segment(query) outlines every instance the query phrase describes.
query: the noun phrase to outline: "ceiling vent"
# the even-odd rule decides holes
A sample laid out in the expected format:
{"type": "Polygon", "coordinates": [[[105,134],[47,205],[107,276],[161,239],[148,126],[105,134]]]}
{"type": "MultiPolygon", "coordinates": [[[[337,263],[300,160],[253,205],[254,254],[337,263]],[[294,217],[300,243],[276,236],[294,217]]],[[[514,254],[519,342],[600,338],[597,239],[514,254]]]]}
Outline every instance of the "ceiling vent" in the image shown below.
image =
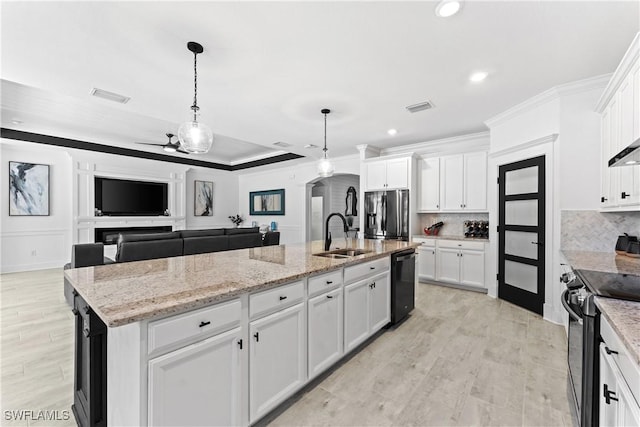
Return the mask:
{"type": "Polygon", "coordinates": [[[290,144],[285,142],[279,141],[272,144],[283,148],[289,147],[292,145],[290,144]]]}
{"type": "Polygon", "coordinates": [[[435,106],[434,105],[431,101],[427,101],[408,106],[406,108],[409,112],[414,113],[424,110],[431,109],[435,106]]]}
{"type": "Polygon", "coordinates": [[[97,88],[93,88],[90,93],[93,96],[122,104],[126,104],[131,98],[115,93],[104,90],[97,88]]]}

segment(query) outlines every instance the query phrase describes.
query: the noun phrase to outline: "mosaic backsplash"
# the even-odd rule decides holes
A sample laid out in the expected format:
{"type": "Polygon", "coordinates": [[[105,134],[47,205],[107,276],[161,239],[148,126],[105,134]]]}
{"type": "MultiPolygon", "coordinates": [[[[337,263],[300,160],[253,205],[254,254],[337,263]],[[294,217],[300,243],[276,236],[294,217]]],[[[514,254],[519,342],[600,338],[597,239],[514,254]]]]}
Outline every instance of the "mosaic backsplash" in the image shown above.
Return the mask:
{"type": "Polygon", "coordinates": [[[473,221],[489,221],[488,213],[451,213],[449,214],[440,213],[436,214],[420,214],[419,218],[421,226],[421,230],[432,225],[433,224],[442,221],[444,224],[439,232],[440,235],[451,236],[464,236],[464,222],[468,220],[473,221]]]}
{"type": "Polygon", "coordinates": [[[561,215],[561,250],[576,250],[602,252],[613,252],[618,236],[626,233],[640,237],[640,212],[606,213],[595,211],[576,211],[562,210],[561,215]]]}

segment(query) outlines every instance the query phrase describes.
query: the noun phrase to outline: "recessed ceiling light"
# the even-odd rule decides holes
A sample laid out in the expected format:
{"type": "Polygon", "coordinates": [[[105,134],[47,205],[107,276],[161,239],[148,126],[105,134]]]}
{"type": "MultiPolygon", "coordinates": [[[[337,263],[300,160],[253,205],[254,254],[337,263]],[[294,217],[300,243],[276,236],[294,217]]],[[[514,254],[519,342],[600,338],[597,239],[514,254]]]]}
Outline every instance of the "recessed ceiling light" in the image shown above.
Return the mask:
{"type": "Polygon", "coordinates": [[[634,160],[630,160],[630,161],[625,162],[625,164],[630,165],[635,164],[638,162],[634,160]]]}
{"type": "Polygon", "coordinates": [[[488,75],[488,73],[486,72],[481,72],[483,71],[479,72],[476,72],[471,75],[469,79],[473,82],[480,82],[484,80],[488,75]]]}
{"type": "Polygon", "coordinates": [[[393,136],[397,135],[398,131],[395,129],[390,129],[386,132],[391,136],[393,136]]]}
{"type": "Polygon", "coordinates": [[[272,144],[284,148],[292,146],[291,145],[291,144],[285,142],[279,141],[272,144]]]}
{"type": "Polygon", "coordinates": [[[437,6],[435,12],[437,16],[442,17],[449,17],[455,15],[459,11],[461,6],[460,1],[452,0],[442,0],[437,6]]]}
{"type": "Polygon", "coordinates": [[[18,119],[14,119],[10,122],[13,124],[17,124],[16,125],[24,123],[23,122],[23,121],[18,119]]]}
{"type": "Polygon", "coordinates": [[[318,146],[313,144],[308,144],[303,147],[307,149],[318,148],[318,146]]]}

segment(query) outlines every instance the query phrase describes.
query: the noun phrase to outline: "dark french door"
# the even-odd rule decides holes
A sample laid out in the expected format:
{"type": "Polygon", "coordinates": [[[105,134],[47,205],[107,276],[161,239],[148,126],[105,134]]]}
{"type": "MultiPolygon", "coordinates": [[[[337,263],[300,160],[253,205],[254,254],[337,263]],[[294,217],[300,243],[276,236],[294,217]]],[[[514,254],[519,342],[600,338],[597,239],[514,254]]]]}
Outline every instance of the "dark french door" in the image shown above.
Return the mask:
{"type": "Polygon", "coordinates": [[[500,166],[498,183],[499,187],[499,222],[498,229],[499,235],[498,297],[536,313],[542,315],[545,295],[545,156],[541,156],[500,166]]]}

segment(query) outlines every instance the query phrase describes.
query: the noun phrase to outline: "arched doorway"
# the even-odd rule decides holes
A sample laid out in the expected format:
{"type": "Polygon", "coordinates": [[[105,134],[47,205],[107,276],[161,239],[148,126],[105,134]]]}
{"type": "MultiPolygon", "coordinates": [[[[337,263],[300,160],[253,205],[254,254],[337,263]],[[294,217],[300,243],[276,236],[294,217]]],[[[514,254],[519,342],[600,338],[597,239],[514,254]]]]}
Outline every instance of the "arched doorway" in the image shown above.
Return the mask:
{"type": "MultiPolygon", "coordinates": [[[[324,240],[326,219],[330,213],[336,212],[340,213],[346,217],[350,228],[355,231],[359,225],[359,207],[354,209],[353,205],[358,206],[357,201],[352,198],[359,196],[360,176],[353,174],[337,174],[327,178],[317,178],[307,184],[307,220],[306,241],[324,240]]],[[[341,238],[344,234],[340,221],[332,221],[328,228],[332,236],[341,238]]]]}

